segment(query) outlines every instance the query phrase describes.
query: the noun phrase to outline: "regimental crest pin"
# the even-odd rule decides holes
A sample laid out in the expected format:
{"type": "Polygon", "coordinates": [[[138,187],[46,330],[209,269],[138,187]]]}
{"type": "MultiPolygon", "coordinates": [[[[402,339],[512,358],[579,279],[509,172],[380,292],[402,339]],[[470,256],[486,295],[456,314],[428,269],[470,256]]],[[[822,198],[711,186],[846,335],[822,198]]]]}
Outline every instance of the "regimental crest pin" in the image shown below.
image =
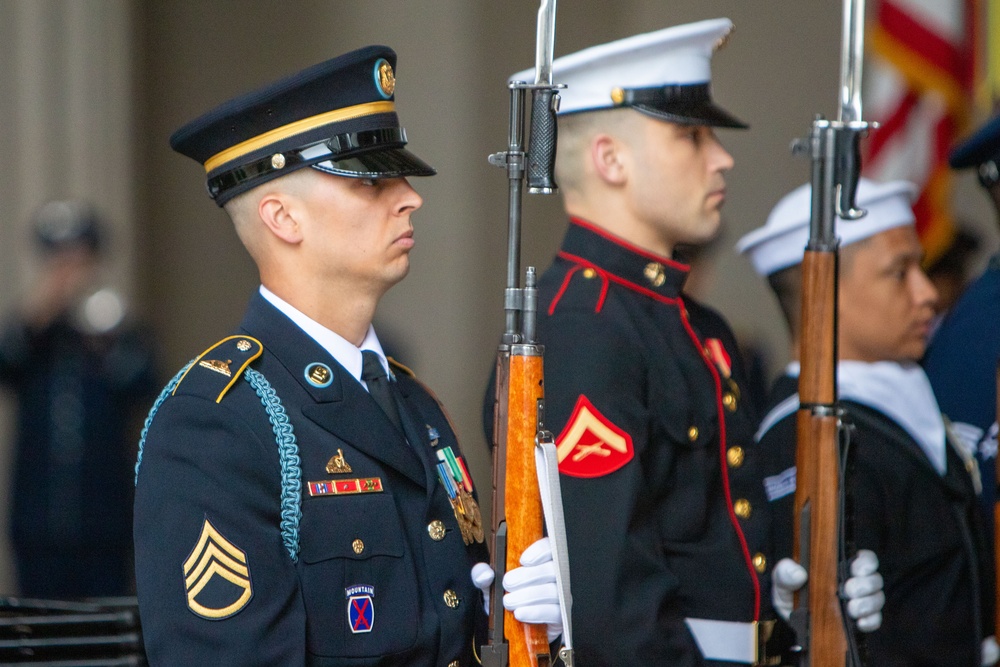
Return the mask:
{"type": "Polygon", "coordinates": [[[355,585],[344,590],[347,598],[347,614],[348,624],[352,633],[368,633],[372,631],[374,623],[374,587],[369,585],[355,585]]]}
{"type": "Polygon", "coordinates": [[[440,437],[439,431],[434,427],[429,424],[425,424],[427,431],[429,443],[431,447],[435,447],[438,445],[440,437]]]}
{"type": "Polygon", "coordinates": [[[559,463],[559,473],[573,477],[592,478],[607,475],[621,468],[634,458],[634,450],[631,436],[598,411],[586,396],[581,395],[566,426],[557,439],[557,451],[559,463]]]}
{"type": "Polygon", "coordinates": [[[251,579],[246,554],[223,536],[206,517],[197,544],[183,564],[183,573],[188,607],[196,615],[209,620],[220,620],[233,616],[247,606],[253,595],[251,579]]]}
{"type": "Polygon", "coordinates": [[[326,465],[325,471],[330,474],[352,473],[352,468],[346,461],[341,448],[338,448],[337,455],[331,458],[326,465]]]}

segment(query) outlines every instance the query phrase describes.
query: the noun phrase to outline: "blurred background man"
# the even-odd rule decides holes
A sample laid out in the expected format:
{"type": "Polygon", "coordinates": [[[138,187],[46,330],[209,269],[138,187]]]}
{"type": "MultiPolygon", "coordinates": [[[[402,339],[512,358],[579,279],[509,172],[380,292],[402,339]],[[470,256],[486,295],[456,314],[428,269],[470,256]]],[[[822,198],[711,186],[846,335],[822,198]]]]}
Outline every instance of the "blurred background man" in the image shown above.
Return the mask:
{"type": "Polygon", "coordinates": [[[7,315],[0,341],[0,383],[11,392],[17,407],[10,532],[17,568],[18,589],[23,596],[53,598],[125,595],[131,591],[131,517],[132,469],[142,412],[157,390],[153,354],[148,334],[129,321],[120,295],[109,289],[100,289],[99,276],[106,231],[93,209],[78,201],[52,201],[43,206],[34,217],[34,235],[41,265],[39,277],[20,305],[7,315]]]}

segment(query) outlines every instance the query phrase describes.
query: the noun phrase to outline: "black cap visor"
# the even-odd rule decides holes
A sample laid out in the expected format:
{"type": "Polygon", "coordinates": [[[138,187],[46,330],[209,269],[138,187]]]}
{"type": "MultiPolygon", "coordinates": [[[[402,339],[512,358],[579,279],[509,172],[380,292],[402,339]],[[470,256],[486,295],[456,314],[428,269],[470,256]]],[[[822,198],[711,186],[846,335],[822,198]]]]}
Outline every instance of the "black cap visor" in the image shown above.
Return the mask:
{"type": "Polygon", "coordinates": [[[320,142],[313,142],[306,146],[259,157],[247,163],[211,175],[206,183],[210,195],[220,207],[233,197],[271,180],[305,167],[310,167],[334,175],[359,178],[387,178],[434,175],[436,171],[426,163],[405,149],[406,139],[405,130],[397,127],[338,134],[320,142]]]}
{"type": "Polygon", "coordinates": [[[382,148],[377,150],[357,153],[346,157],[326,160],[309,165],[314,169],[333,175],[360,178],[392,178],[416,176],[431,176],[436,174],[435,170],[425,162],[403,147],[396,148],[382,148]]]}
{"type": "Polygon", "coordinates": [[[650,88],[624,90],[621,106],[630,106],[641,112],[654,117],[680,124],[747,129],[748,125],[714,103],[711,97],[708,84],[696,84],[692,85],[672,85],[650,88]]]}

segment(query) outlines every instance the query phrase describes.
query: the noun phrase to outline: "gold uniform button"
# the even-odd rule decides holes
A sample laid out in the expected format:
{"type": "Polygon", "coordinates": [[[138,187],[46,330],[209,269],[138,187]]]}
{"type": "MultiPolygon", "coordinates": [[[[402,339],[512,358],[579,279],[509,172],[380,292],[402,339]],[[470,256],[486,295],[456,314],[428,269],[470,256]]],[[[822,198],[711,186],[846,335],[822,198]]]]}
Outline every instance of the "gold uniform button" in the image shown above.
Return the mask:
{"type": "Polygon", "coordinates": [[[596,271],[591,268],[585,268],[582,273],[583,277],[586,279],[593,279],[596,275],[596,271]]]}
{"type": "Polygon", "coordinates": [[[453,590],[449,589],[444,592],[443,597],[445,603],[449,608],[456,609],[459,605],[460,601],[456,593],[453,590]]]}
{"type": "Polygon", "coordinates": [[[688,430],[688,435],[690,442],[694,442],[698,439],[699,435],[699,429],[695,426],[691,426],[688,430]]]}
{"type": "Polygon", "coordinates": [[[364,542],[360,539],[355,539],[352,543],[352,549],[356,554],[360,554],[364,551],[365,547],[364,542]]]}
{"type": "Polygon", "coordinates": [[[460,661],[456,660],[451,662],[448,665],[448,667],[460,667],[460,661]]]}
{"type": "Polygon", "coordinates": [[[442,521],[438,520],[433,520],[427,527],[428,532],[432,540],[437,541],[443,540],[446,534],[446,528],[442,521]]]}
{"type": "Polygon", "coordinates": [[[765,572],[767,567],[767,560],[764,554],[758,552],[754,555],[752,559],[753,565],[756,571],[761,574],[765,572]]]}
{"type": "Polygon", "coordinates": [[[723,396],[723,404],[729,412],[736,412],[738,405],[737,400],[734,394],[727,391],[723,396]]]}
{"type": "Polygon", "coordinates": [[[735,446],[728,449],[726,455],[727,461],[730,467],[735,468],[742,466],[745,458],[745,453],[742,447],[735,446]]]}
{"type": "Polygon", "coordinates": [[[734,502],[733,507],[735,513],[739,518],[748,519],[751,514],[751,505],[749,501],[745,499],[739,499],[734,502]]]}

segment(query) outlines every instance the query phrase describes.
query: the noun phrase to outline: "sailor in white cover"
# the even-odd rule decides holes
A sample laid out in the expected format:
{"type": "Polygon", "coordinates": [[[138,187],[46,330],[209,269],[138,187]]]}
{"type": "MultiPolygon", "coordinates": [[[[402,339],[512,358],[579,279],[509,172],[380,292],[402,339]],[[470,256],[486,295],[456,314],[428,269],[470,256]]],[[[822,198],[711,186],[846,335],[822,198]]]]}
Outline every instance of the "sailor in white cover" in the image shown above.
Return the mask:
{"type": "MultiPolygon", "coordinates": [[[[911,209],[916,187],[905,181],[879,183],[862,178],[856,203],[869,213],[858,221],[836,220],[841,247],[838,310],[838,392],[849,439],[847,540],[851,551],[869,550],[877,554],[886,597],[882,625],[865,637],[870,664],[882,666],[927,665],[965,667],[994,664],[999,654],[993,636],[993,571],[987,560],[977,502],[980,486],[974,457],[953,438],[918,359],[923,355],[934,312],[936,291],[921,269],[922,252],[911,209]]],[[[780,303],[791,332],[792,358],[797,360],[800,337],[801,265],[810,220],[811,188],[807,183],[788,194],[775,205],[765,225],[741,238],[736,248],[749,257],[757,273],[766,277],[780,303]]],[[[776,556],[791,555],[795,465],[798,362],[793,360],[774,384],[768,411],[756,436],[771,469],[763,483],[771,505],[776,556]]]]}

